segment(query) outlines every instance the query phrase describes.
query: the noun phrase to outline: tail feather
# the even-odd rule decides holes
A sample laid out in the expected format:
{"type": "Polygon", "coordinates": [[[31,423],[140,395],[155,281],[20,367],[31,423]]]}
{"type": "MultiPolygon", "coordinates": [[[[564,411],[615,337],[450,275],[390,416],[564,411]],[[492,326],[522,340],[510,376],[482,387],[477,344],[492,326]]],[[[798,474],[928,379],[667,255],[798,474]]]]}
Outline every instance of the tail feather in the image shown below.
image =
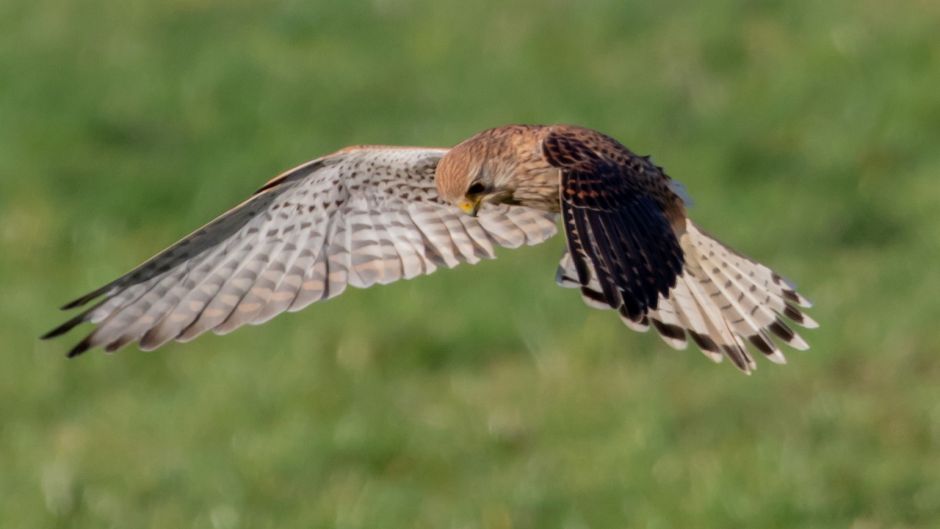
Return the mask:
{"type": "Polygon", "coordinates": [[[671,300],[663,298],[658,301],[658,307],[649,313],[649,320],[662,338],[668,345],[678,350],[683,350],[687,348],[688,340],[686,332],[682,322],[680,312],[671,300]]]}
{"type": "MultiPolygon", "coordinates": [[[[686,221],[685,229],[678,238],[685,255],[684,269],[667,295],[659,298],[657,307],[638,317],[620,316],[626,326],[638,331],[646,331],[651,325],[669,346],[684,350],[691,339],[710,359],[717,362],[727,356],[735,366],[747,373],[756,368],[756,363],[748,351],[748,344],[775,363],[785,363],[786,359],[776,341],[784,343],[797,350],[807,349],[809,344],[786,323],[791,321],[805,328],[815,328],[819,325],[802,310],[812,304],[795,290],[794,286],[769,268],[734,251],[701,230],[690,221],[686,221]]],[[[602,309],[612,309],[600,287],[594,269],[589,269],[585,277],[579,276],[568,253],[562,257],[555,280],[562,286],[580,289],[584,300],[589,306],[602,309]]]]}
{"type": "MultiPolygon", "coordinates": [[[[771,360],[777,363],[785,363],[785,359],[779,349],[766,335],[762,328],[770,322],[761,323],[757,321],[771,312],[751,298],[742,290],[723,272],[728,266],[726,262],[709,262],[707,256],[697,255],[700,265],[699,281],[721,312],[722,316],[736,336],[742,337],[754,345],[771,360]]],[[[770,321],[774,321],[774,316],[770,315],[770,321]]]]}
{"type": "MultiPolygon", "coordinates": [[[[707,345],[709,351],[720,350],[741,370],[748,374],[756,366],[753,360],[748,354],[745,346],[741,339],[732,332],[727,321],[722,315],[718,306],[714,303],[714,299],[709,296],[703,287],[702,280],[694,275],[694,269],[689,265],[680,279],[685,282],[691,292],[700,310],[704,314],[708,330],[708,334],[704,336],[694,336],[698,345],[704,349],[707,345]]],[[[691,261],[687,256],[687,262],[691,261]]]]}
{"type": "Polygon", "coordinates": [[[709,335],[735,363],[740,368],[747,371],[756,367],[747,354],[742,341],[749,343],[774,363],[785,363],[785,358],[772,336],[795,349],[805,350],[809,345],[784,322],[787,318],[809,329],[819,325],[796,306],[807,307],[811,304],[787,282],[769,268],[738,253],[703,232],[689,220],[680,240],[687,262],[683,277],[707,295],[696,298],[701,305],[709,305],[720,314],[723,324],[731,331],[732,341],[719,325],[714,325],[716,333],[709,335]]]}
{"type": "Polygon", "coordinates": [[[680,277],[676,285],[670,293],[670,299],[677,310],[677,315],[680,322],[694,342],[698,345],[701,351],[712,361],[721,362],[724,357],[715,342],[708,343],[703,337],[707,337],[709,333],[709,328],[704,314],[684,279],[680,277]]]}
{"type": "Polygon", "coordinates": [[[698,254],[708,257],[721,257],[722,261],[742,274],[743,278],[759,290],[806,308],[812,307],[812,303],[796,291],[793,284],[769,268],[747,257],[724,245],[688,220],[686,228],[687,232],[691,237],[691,241],[698,250],[698,254]]]}

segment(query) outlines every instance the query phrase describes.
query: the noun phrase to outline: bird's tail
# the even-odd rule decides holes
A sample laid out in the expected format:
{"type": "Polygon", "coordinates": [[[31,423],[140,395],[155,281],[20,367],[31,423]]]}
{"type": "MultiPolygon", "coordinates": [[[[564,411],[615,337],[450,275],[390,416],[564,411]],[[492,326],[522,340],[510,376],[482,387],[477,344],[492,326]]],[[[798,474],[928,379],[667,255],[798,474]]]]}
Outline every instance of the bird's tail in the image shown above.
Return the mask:
{"type": "MultiPolygon", "coordinates": [[[[624,323],[635,330],[645,331],[652,325],[670,346],[683,350],[692,341],[712,360],[720,362],[725,355],[741,370],[749,372],[757,366],[748,351],[748,343],[775,363],[784,363],[785,359],[774,338],[798,350],[808,349],[808,344],[787,324],[788,320],[806,328],[814,328],[819,325],[802,311],[800,307],[810,307],[811,303],[797,292],[792,285],[769,268],[736,252],[705,233],[689,220],[679,238],[685,259],[684,270],[667,296],[660,296],[656,308],[635,321],[621,314],[624,323]]],[[[566,255],[559,266],[558,282],[564,286],[580,286],[586,303],[599,308],[609,308],[598,302],[601,293],[591,291],[592,285],[583,286],[577,283],[570,257],[566,255]]]]}

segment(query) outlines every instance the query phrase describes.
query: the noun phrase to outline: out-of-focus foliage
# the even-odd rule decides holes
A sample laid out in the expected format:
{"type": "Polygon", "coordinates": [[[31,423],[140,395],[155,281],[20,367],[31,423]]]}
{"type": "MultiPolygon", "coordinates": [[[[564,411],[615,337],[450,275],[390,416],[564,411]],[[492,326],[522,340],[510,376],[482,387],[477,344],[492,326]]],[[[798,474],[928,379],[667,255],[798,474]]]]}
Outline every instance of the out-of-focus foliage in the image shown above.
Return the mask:
{"type": "Polygon", "coordinates": [[[357,2],[4,0],[0,10],[0,527],[414,528],[763,527],[915,528],[940,524],[940,99],[940,3],[931,1],[459,2],[388,0],[357,2]],[[91,354],[71,362],[61,356],[81,332],[48,344],[35,338],[64,317],[54,307],[109,280],[239,200],[284,168],[352,143],[451,145],[478,130],[512,122],[571,122],[607,131],[684,181],[697,202],[693,215],[707,230],[792,277],[817,304],[811,352],[790,354],[785,369],[763,362],[752,378],[626,329],[610,314],[590,310],[551,280],[564,241],[502,254],[502,259],[343,297],[223,338],[212,336],[152,353],[91,354]]]}

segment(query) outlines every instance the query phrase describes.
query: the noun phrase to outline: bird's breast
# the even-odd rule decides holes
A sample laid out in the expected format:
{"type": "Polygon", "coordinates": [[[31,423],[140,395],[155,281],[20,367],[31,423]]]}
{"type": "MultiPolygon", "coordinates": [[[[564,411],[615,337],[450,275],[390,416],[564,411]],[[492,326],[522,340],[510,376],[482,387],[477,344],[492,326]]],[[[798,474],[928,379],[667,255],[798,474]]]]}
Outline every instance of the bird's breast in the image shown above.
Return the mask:
{"type": "Polygon", "coordinates": [[[560,179],[560,171],[556,168],[545,165],[544,167],[530,168],[519,173],[516,179],[513,195],[514,201],[522,205],[542,210],[556,212],[560,211],[559,193],[560,179]]]}

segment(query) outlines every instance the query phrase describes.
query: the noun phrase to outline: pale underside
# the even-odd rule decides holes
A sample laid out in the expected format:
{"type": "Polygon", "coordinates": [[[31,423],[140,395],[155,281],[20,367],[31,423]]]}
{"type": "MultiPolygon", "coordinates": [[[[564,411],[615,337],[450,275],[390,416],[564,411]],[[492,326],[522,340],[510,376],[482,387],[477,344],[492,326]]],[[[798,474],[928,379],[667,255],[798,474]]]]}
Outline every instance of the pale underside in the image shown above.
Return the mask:
{"type": "Polygon", "coordinates": [[[73,306],[102,295],[100,303],[49,334],[56,335],[85,320],[98,326],[71,354],[99,345],[110,351],[137,340],[146,351],[172,340],[187,341],[209,330],[223,335],[245,324],[260,324],[285,311],[297,311],[312,303],[339,295],[349,286],[361,288],[415,277],[465,262],[472,263],[494,257],[494,247],[514,247],[541,242],[556,233],[555,215],[522,207],[485,205],[475,218],[438,199],[434,181],[434,169],[446,149],[378,147],[350,148],[308,163],[279,176],[252,197],[121,278],[75,302],[73,306]]]}
{"type": "MultiPolygon", "coordinates": [[[[86,321],[97,327],[69,353],[75,355],[97,346],[111,352],[136,341],[146,351],[174,340],[186,342],[209,330],[222,335],[246,324],[260,324],[285,311],[294,311],[341,294],[349,286],[362,288],[431,273],[438,269],[495,257],[494,248],[538,244],[556,233],[556,214],[520,206],[484,204],[475,218],[440,199],[434,182],[435,168],[447,149],[369,146],[349,148],[307,163],[277,177],[244,202],[125,275],[66,306],[72,308],[100,298],[96,304],[46,335],[55,337],[86,321]]],[[[775,362],[784,361],[771,336],[801,350],[809,346],[781,320],[782,315],[808,328],[817,324],[796,307],[810,304],[769,268],[737,254],[700,231],[690,221],[679,239],[686,262],[674,285],[640,320],[620,316],[630,328],[643,331],[652,325],[669,345],[683,349],[691,339],[715,362],[727,356],[745,373],[756,367],[747,350],[748,342],[775,362]]],[[[590,258],[585,283],[580,280],[567,251],[561,261],[556,278],[560,286],[580,287],[585,301],[594,308],[619,309],[604,296],[590,258]]]]}

